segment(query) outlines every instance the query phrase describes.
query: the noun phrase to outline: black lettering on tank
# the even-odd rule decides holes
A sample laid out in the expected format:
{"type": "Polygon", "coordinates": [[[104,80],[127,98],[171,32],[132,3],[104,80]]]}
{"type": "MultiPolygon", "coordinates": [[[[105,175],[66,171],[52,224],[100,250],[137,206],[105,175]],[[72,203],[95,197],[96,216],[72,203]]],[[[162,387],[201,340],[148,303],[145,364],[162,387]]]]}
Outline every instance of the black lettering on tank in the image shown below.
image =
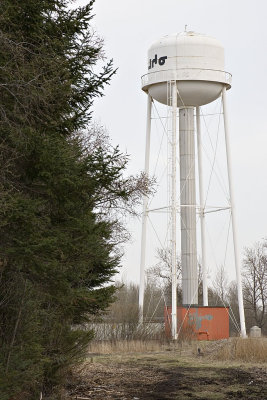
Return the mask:
{"type": "Polygon", "coordinates": [[[156,63],[157,65],[157,55],[155,55],[155,57],[152,61],[152,69],[156,63]]]}
{"type": "Polygon", "coordinates": [[[167,59],[167,56],[163,56],[159,58],[159,65],[161,66],[165,64],[165,60],[167,59]]]}
{"type": "Polygon", "coordinates": [[[153,68],[156,64],[160,64],[158,65],[162,66],[164,65],[167,58],[167,56],[163,56],[158,59],[158,57],[156,53],[155,56],[152,60],[150,58],[148,68],[149,69],[153,68]]]}

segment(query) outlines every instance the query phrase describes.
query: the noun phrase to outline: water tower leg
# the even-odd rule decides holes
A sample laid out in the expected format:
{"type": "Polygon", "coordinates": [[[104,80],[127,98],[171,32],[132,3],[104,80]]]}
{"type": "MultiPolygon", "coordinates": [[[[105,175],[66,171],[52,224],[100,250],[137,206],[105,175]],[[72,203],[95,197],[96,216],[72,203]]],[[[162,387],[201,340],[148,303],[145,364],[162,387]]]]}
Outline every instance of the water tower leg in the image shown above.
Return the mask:
{"type": "Polygon", "coordinates": [[[234,250],[235,262],[237,285],[238,297],[239,311],[241,331],[241,336],[246,338],[246,331],[244,310],[243,301],[242,284],[240,262],[239,251],[237,237],[237,228],[235,211],[235,207],[233,190],[232,175],[231,160],[229,140],[228,114],[227,110],[226,93],[226,89],[224,86],[222,93],[223,111],[224,121],[225,141],[227,161],[228,174],[229,188],[230,201],[232,218],[232,226],[233,238],[234,250]]]}
{"type": "Polygon", "coordinates": [[[176,254],[176,217],[177,209],[176,186],[176,161],[177,141],[176,134],[177,126],[176,128],[177,116],[177,84],[175,80],[172,85],[172,137],[171,144],[172,142],[171,172],[172,170],[171,177],[172,182],[171,187],[171,251],[171,255],[172,277],[172,336],[173,340],[177,340],[177,267],[176,263],[177,259],[176,254]]]}
{"type": "MultiPolygon", "coordinates": [[[[148,206],[148,197],[144,195],[143,204],[142,223],[141,246],[140,274],[139,297],[139,323],[143,324],[143,314],[144,292],[145,275],[144,272],[145,268],[146,252],[146,238],[147,228],[148,206]]],[[[152,99],[148,93],[147,102],[147,116],[146,135],[146,139],[145,162],[145,172],[148,176],[149,172],[150,145],[151,127],[151,121],[152,99]]]]}
{"type": "Polygon", "coordinates": [[[182,273],[182,281],[183,305],[198,305],[198,284],[197,261],[196,236],[196,200],[195,177],[195,149],[194,126],[194,107],[185,107],[179,109],[179,125],[180,173],[180,179],[181,231],[181,251],[182,273]]]}
{"type": "Polygon", "coordinates": [[[199,189],[200,211],[201,238],[202,260],[202,266],[201,264],[202,269],[203,289],[203,305],[208,307],[208,292],[207,277],[206,254],[206,238],[205,219],[205,215],[204,192],[203,182],[202,153],[202,141],[201,132],[200,111],[200,107],[196,107],[196,114],[197,136],[198,158],[199,185],[199,189]]]}

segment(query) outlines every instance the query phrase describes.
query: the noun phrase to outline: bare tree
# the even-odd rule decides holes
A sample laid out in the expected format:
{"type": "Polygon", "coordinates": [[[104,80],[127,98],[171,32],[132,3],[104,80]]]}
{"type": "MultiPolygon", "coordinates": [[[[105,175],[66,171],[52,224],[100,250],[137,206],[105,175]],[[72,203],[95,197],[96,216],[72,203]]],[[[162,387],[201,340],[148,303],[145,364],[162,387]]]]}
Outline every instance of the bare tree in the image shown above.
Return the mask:
{"type": "MultiPolygon", "coordinates": [[[[159,286],[164,293],[165,301],[167,305],[171,304],[172,279],[171,251],[169,248],[158,248],[157,251],[157,256],[158,262],[153,266],[147,270],[147,279],[148,285],[159,286]]],[[[177,304],[182,304],[182,291],[181,286],[182,272],[181,261],[179,256],[177,256],[176,259],[177,286],[177,304]]]]}
{"type": "Polygon", "coordinates": [[[213,289],[216,296],[217,297],[216,301],[217,305],[219,303],[223,305],[226,303],[227,299],[228,287],[229,287],[227,274],[223,265],[221,265],[217,270],[215,277],[212,283],[213,283],[213,289]]]}
{"type": "Polygon", "coordinates": [[[245,249],[245,257],[243,262],[244,268],[244,272],[243,276],[244,282],[244,293],[245,307],[253,313],[254,320],[258,326],[262,328],[266,321],[267,290],[267,241],[265,241],[256,243],[254,247],[245,249]]]}
{"type": "MultiPolygon", "coordinates": [[[[172,277],[171,250],[170,248],[159,248],[157,251],[157,255],[158,261],[155,265],[147,270],[147,278],[148,284],[158,285],[163,289],[166,296],[166,303],[171,304],[172,277]]],[[[176,259],[177,287],[177,304],[182,306],[182,268],[180,256],[177,256],[176,259]]],[[[200,264],[198,262],[198,288],[199,304],[202,304],[203,289],[202,284],[202,269],[200,264]]]]}
{"type": "MultiPolygon", "coordinates": [[[[148,269],[147,274],[148,281],[152,283],[157,283],[164,287],[171,285],[171,272],[172,268],[171,261],[171,250],[168,248],[157,248],[157,256],[158,262],[152,267],[148,269]]],[[[181,267],[181,262],[180,257],[177,256],[176,261],[176,268],[178,285],[180,285],[181,281],[182,272],[181,267]]]]}

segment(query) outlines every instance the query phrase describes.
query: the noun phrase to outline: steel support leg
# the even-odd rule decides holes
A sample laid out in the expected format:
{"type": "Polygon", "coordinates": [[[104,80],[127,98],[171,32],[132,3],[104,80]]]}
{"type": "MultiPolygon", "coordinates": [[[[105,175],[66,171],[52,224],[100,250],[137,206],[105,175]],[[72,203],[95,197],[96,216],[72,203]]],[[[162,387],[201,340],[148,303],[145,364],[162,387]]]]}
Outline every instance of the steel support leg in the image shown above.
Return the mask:
{"type": "MultiPolygon", "coordinates": [[[[139,323],[143,323],[143,309],[144,299],[145,277],[145,273],[146,249],[147,224],[148,210],[148,197],[144,195],[143,204],[142,223],[141,246],[140,276],[139,297],[139,323]]],[[[146,142],[145,165],[145,172],[148,176],[149,172],[150,145],[151,127],[151,121],[152,99],[148,93],[147,102],[147,114],[146,137],[146,142]]]]}
{"type": "Polygon", "coordinates": [[[200,211],[201,238],[202,261],[201,264],[202,270],[203,292],[203,305],[208,307],[208,293],[207,276],[206,253],[206,229],[205,224],[204,195],[203,178],[202,155],[202,141],[201,132],[200,111],[200,107],[196,107],[196,114],[197,136],[198,158],[199,185],[199,189],[200,211]]]}
{"type": "Polygon", "coordinates": [[[172,168],[171,181],[172,179],[171,190],[171,242],[172,246],[171,250],[172,280],[172,336],[173,340],[177,340],[177,267],[176,263],[177,259],[176,252],[176,215],[177,211],[176,184],[176,157],[177,141],[176,134],[177,126],[176,128],[177,116],[177,84],[175,81],[172,85],[172,149],[172,155],[171,160],[172,168]]]}
{"type": "Polygon", "coordinates": [[[236,273],[237,285],[238,297],[239,311],[241,331],[241,336],[246,338],[246,333],[245,318],[243,300],[242,286],[241,271],[240,263],[239,250],[237,236],[237,229],[235,208],[234,195],[232,179],[232,173],[231,158],[229,140],[229,134],[228,117],[226,97],[226,90],[225,86],[222,92],[223,111],[224,121],[225,141],[227,161],[229,188],[230,201],[232,218],[232,230],[233,236],[234,252],[236,273]]]}

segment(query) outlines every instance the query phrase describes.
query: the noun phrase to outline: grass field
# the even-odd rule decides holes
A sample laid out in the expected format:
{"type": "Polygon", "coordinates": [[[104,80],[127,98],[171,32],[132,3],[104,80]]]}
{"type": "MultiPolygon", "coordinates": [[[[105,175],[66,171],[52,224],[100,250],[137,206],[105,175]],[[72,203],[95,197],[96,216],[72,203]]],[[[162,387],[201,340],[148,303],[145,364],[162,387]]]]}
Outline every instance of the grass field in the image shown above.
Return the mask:
{"type": "Polygon", "coordinates": [[[66,398],[79,399],[131,400],[200,399],[242,399],[267,400],[267,359],[265,351],[267,347],[267,339],[233,339],[228,341],[183,343],[179,345],[155,343],[152,349],[152,343],[143,343],[143,349],[141,343],[114,343],[109,345],[105,342],[105,352],[103,347],[91,346],[87,361],[75,372],[67,387],[68,394],[66,398]]]}

